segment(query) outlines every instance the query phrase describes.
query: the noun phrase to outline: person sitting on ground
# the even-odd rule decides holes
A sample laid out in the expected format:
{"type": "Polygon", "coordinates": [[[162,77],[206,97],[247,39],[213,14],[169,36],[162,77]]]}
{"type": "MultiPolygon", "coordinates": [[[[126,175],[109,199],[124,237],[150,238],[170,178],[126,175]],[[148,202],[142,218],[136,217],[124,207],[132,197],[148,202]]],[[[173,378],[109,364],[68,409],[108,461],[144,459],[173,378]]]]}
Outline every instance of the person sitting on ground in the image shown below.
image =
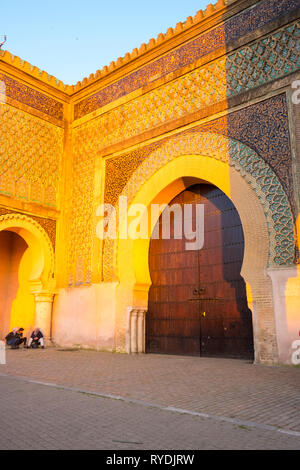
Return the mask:
{"type": "Polygon", "coordinates": [[[26,342],[27,338],[25,336],[23,339],[23,333],[24,329],[15,327],[9,334],[5,337],[7,345],[10,345],[12,349],[16,349],[19,348],[20,344],[24,343],[24,347],[26,346],[26,342]]]}
{"type": "Polygon", "coordinates": [[[35,328],[32,333],[28,343],[28,348],[32,347],[33,348],[37,348],[39,343],[44,350],[44,339],[43,334],[39,328],[35,328]]]}

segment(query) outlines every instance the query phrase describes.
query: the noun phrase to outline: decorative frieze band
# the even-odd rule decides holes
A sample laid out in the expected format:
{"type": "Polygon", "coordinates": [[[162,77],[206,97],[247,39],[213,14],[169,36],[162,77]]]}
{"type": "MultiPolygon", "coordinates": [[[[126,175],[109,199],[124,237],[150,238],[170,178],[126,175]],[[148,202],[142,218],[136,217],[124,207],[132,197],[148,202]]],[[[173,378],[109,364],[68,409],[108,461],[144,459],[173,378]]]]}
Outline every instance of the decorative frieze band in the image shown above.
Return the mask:
{"type": "Polygon", "coordinates": [[[0,74],[0,80],[4,82],[6,91],[6,96],[11,98],[21,103],[39,111],[44,114],[59,121],[63,121],[63,112],[64,108],[62,103],[49,96],[42,93],[4,74],[0,74]]]}
{"type": "Polygon", "coordinates": [[[142,87],[148,84],[153,77],[162,77],[167,74],[175,71],[190,64],[222,47],[227,47],[233,41],[268,24],[283,15],[300,7],[299,0],[282,0],[278,1],[270,0],[266,0],[260,2],[252,8],[248,9],[229,19],[224,23],[203,34],[197,38],[168,53],[164,56],[134,72],[77,103],[74,108],[74,118],[78,119],[117,99],[142,87]]]}
{"type": "Polygon", "coordinates": [[[60,173],[60,165],[62,161],[64,134],[64,130],[52,124],[6,104],[2,103],[0,107],[0,193],[9,196],[29,202],[34,202],[56,208],[57,202],[60,173]]]}
{"type": "Polygon", "coordinates": [[[95,119],[78,127],[74,131],[76,145],[80,146],[87,133],[94,135],[96,140],[95,144],[99,151],[134,137],[159,126],[212,106],[225,102],[230,98],[241,94],[254,88],[285,76],[300,69],[300,48],[299,44],[300,32],[300,22],[297,21],[253,43],[248,45],[225,57],[220,58],[183,76],[109,111],[95,119]]]}

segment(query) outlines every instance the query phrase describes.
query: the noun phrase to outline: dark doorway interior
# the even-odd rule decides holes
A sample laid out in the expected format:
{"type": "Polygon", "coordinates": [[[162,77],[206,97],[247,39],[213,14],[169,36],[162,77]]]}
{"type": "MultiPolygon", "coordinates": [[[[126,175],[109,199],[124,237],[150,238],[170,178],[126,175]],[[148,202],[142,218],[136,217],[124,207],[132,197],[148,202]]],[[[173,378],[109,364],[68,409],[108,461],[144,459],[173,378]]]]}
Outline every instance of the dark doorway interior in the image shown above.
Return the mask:
{"type": "MultiPolygon", "coordinates": [[[[201,250],[186,251],[186,239],[174,239],[174,224],[177,214],[171,220],[171,239],[151,239],[149,251],[149,264],[152,283],[150,288],[146,328],[146,352],[158,353],[253,359],[253,339],[252,316],[247,304],[246,289],[245,283],[240,274],[244,255],[244,237],[240,218],[230,199],[217,187],[207,184],[198,184],[187,189],[175,197],[170,205],[178,204],[183,208],[184,204],[193,204],[193,227],[195,228],[196,204],[204,204],[204,245],[201,250]]],[[[158,222],[161,231],[162,215],[158,222]]]]}

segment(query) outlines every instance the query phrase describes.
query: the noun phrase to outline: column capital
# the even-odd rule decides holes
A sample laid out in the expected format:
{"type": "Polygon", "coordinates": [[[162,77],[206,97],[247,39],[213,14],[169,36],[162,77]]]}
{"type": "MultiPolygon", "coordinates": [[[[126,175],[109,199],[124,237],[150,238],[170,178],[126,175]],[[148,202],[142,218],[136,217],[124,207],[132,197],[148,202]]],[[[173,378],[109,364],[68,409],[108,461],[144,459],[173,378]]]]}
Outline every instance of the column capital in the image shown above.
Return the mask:
{"type": "Polygon", "coordinates": [[[54,298],[54,293],[46,291],[35,291],[37,292],[32,292],[35,297],[36,302],[43,302],[52,303],[54,298]]]}

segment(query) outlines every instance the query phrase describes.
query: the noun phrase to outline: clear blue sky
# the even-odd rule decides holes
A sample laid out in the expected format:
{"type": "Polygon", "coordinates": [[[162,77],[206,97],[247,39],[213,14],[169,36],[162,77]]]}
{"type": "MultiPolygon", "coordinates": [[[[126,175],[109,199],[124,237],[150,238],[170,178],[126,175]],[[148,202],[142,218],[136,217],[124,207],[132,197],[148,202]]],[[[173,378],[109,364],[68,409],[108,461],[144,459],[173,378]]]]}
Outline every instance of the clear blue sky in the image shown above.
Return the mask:
{"type": "Polygon", "coordinates": [[[194,15],[200,9],[204,9],[211,0],[151,0],[147,2],[142,0],[59,0],[17,0],[13,2],[9,0],[1,0],[0,13],[0,40],[7,34],[7,42],[3,48],[35,65],[60,79],[67,84],[74,84],[78,81],[120,57],[131,51],[161,32],[165,33],[168,27],[175,27],[176,23],[194,15]]]}

